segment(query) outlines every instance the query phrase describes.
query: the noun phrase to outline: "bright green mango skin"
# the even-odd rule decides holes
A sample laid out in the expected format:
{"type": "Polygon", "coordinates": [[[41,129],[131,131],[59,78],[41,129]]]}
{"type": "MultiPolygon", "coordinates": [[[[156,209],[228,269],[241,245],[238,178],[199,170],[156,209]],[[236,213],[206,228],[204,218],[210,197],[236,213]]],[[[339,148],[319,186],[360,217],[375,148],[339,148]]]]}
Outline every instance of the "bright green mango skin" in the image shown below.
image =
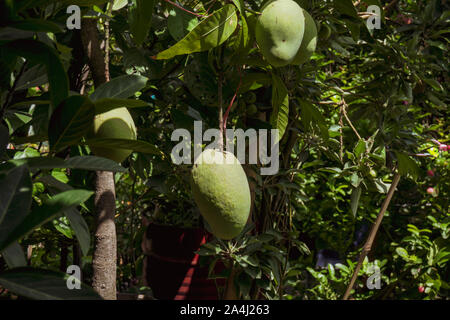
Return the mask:
{"type": "Polygon", "coordinates": [[[256,23],[255,30],[255,37],[263,55],[270,64],[276,67],[284,66],[288,64],[293,60],[299,49],[304,35],[305,21],[302,8],[294,1],[290,0],[277,0],[266,5],[256,23]]]}
{"type": "Polygon", "coordinates": [[[302,42],[297,54],[291,64],[299,65],[308,61],[314,52],[316,48],[317,42],[317,28],[314,20],[311,16],[307,11],[303,10],[303,12],[305,19],[305,30],[302,42]]]}
{"type": "MultiPolygon", "coordinates": [[[[133,120],[127,108],[123,107],[124,108],[117,108],[104,113],[100,114],[95,117],[93,129],[90,135],[90,138],[111,138],[136,140],[136,128],[133,120]]],[[[131,154],[132,150],[124,149],[117,149],[97,147],[90,147],[91,151],[97,156],[104,157],[120,163],[122,162],[131,154]]]]}
{"type": "Polygon", "coordinates": [[[239,235],[245,226],[249,217],[251,200],[248,181],[245,173],[241,165],[235,156],[228,152],[223,152],[216,150],[207,149],[196,159],[191,173],[192,177],[191,184],[193,197],[202,215],[211,228],[213,234],[220,239],[229,240],[239,235]],[[230,164],[226,163],[222,160],[233,162],[230,164]]]}

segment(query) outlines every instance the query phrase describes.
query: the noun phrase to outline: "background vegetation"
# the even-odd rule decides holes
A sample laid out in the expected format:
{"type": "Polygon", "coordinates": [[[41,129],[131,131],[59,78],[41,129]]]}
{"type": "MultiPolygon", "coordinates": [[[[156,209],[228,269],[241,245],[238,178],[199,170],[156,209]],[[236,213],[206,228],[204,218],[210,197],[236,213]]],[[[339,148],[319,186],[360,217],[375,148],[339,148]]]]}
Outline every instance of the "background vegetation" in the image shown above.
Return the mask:
{"type": "Polygon", "coordinates": [[[444,0],[411,1],[297,0],[314,17],[319,29],[318,48],[309,63],[275,69],[266,63],[254,41],[253,26],[263,1],[180,1],[176,6],[168,1],[80,1],[22,0],[1,2],[0,43],[0,297],[12,298],[18,295],[42,299],[44,293],[63,298],[95,297],[89,286],[92,275],[93,230],[95,225],[93,195],[95,170],[116,171],[117,285],[120,292],[147,292],[142,282],[142,239],[146,221],[187,227],[203,225],[188,186],[189,165],[173,165],[169,154],[176,143],[169,138],[175,128],[193,129],[193,120],[202,120],[205,127],[218,128],[218,86],[223,85],[224,112],[236,92],[237,98],[228,118],[228,128],[278,128],[284,134],[280,142],[280,172],[274,176],[260,176],[258,166],[245,166],[254,196],[251,225],[239,239],[225,243],[215,239],[201,249],[203,263],[212,265],[220,259],[229,267],[223,276],[233,268],[239,298],[296,299],[340,299],[349,282],[363,244],[397,170],[402,176],[369,256],[364,262],[352,296],[356,299],[448,299],[450,247],[448,122],[448,36],[450,31],[448,3],[444,0]],[[114,147],[125,146],[135,151],[121,166],[107,159],[91,156],[84,137],[96,112],[121,105],[129,108],[138,129],[138,142],[102,141],[114,147]],[[82,50],[80,30],[67,30],[67,5],[80,4],[84,16],[96,20],[103,51],[108,52],[111,81],[104,87],[95,86],[82,50]],[[186,44],[177,51],[166,51],[191,31],[190,45],[220,23],[212,18],[212,25],[195,28],[205,17],[223,8],[235,13],[238,22],[229,35],[208,40],[197,52],[188,52],[186,44]],[[53,285],[70,264],[82,265],[84,290],[65,290],[53,285]],[[369,30],[366,26],[368,4],[382,7],[381,29],[369,30]],[[373,272],[373,265],[381,268],[381,290],[368,290],[366,280],[373,272]]]}

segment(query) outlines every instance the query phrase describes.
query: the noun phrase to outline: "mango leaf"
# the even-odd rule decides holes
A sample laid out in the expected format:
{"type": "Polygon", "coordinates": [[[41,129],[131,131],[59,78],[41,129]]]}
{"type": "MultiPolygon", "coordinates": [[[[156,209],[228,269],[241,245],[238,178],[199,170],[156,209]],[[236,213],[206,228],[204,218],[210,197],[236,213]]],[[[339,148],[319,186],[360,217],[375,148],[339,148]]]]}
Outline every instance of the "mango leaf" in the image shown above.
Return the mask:
{"type": "Polygon", "coordinates": [[[29,212],[32,198],[32,184],[30,174],[28,169],[25,165],[19,167],[10,169],[4,174],[0,176],[0,243],[4,242],[8,234],[11,229],[17,227],[29,212]]]}
{"type": "Polygon", "coordinates": [[[7,162],[16,166],[20,166],[26,164],[31,169],[50,169],[65,168],[98,171],[104,171],[123,172],[127,170],[112,160],[95,156],[75,156],[65,160],[54,157],[37,157],[18,159],[10,160],[7,162]]]}
{"type": "Polygon", "coordinates": [[[162,156],[163,154],[157,147],[147,142],[139,140],[122,139],[106,138],[94,138],[86,141],[80,144],[87,145],[94,147],[113,148],[131,150],[138,152],[147,153],[162,156]]]}
{"type": "Polygon", "coordinates": [[[132,0],[132,4],[130,12],[130,30],[133,37],[134,42],[139,46],[143,43],[150,29],[153,10],[154,9],[155,1],[153,0],[132,0]]]}
{"type": "Polygon", "coordinates": [[[9,270],[0,274],[0,285],[5,288],[18,295],[32,299],[47,300],[101,300],[100,296],[91,288],[70,275],[65,273],[26,267],[22,267],[9,270]],[[69,290],[67,284],[79,283],[81,288],[77,289],[69,290]]]}
{"type": "Polygon", "coordinates": [[[361,185],[356,188],[353,188],[351,196],[351,208],[353,216],[356,216],[357,210],[358,210],[359,202],[362,191],[361,185]]]}
{"type": "Polygon", "coordinates": [[[170,12],[167,20],[167,24],[168,30],[170,34],[176,41],[180,41],[188,33],[193,30],[198,23],[198,18],[178,8],[174,7],[170,12]]]}
{"type": "Polygon", "coordinates": [[[340,13],[347,16],[355,18],[358,18],[356,9],[355,8],[353,4],[352,0],[333,0],[333,5],[336,10],[340,13]]]}
{"type": "Polygon", "coordinates": [[[9,131],[7,127],[6,127],[2,124],[0,124],[0,156],[2,156],[5,151],[9,141],[9,131]]]}
{"type": "MultiPolygon", "coordinates": [[[[288,91],[282,80],[276,75],[272,73],[272,112],[270,122],[273,128],[279,130],[278,140],[281,140],[285,132],[286,128],[288,124],[289,108],[289,98],[288,91]]],[[[273,141],[276,143],[279,141],[273,141]]]]}
{"type": "Polygon", "coordinates": [[[414,180],[419,176],[420,172],[420,170],[418,166],[414,160],[410,157],[409,156],[399,152],[395,152],[397,158],[398,164],[399,173],[404,176],[410,175],[414,180]]]}
{"type": "Polygon", "coordinates": [[[117,99],[107,98],[103,98],[94,102],[95,110],[95,115],[100,114],[114,109],[124,107],[129,108],[146,107],[150,105],[146,102],[141,100],[127,99],[117,99]]]}
{"type": "MultiPolygon", "coordinates": [[[[65,215],[69,221],[72,228],[78,240],[82,252],[85,257],[88,253],[90,248],[90,233],[89,228],[85,220],[79,210],[75,208],[71,208],[64,211],[65,215]]],[[[71,186],[60,181],[50,175],[45,175],[47,176],[40,177],[39,181],[43,182],[47,187],[55,189],[59,191],[63,191],[74,190],[71,186]]]]}
{"type": "Polygon", "coordinates": [[[128,0],[114,0],[112,9],[113,11],[122,9],[123,7],[127,6],[128,2],[128,0]]]}
{"type": "Polygon", "coordinates": [[[15,241],[23,237],[36,228],[52,219],[64,211],[74,207],[87,200],[93,193],[93,192],[85,190],[70,190],[58,194],[44,202],[44,204],[34,209],[28,214],[22,218],[20,222],[14,221],[16,223],[11,223],[5,220],[0,226],[3,230],[0,236],[0,251],[1,251],[15,241]]]}
{"type": "Polygon", "coordinates": [[[157,54],[156,59],[169,59],[175,56],[197,52],[205,51],[219,46],[229,38],[237,27],[237,14],[234,6],[230,4],[227,4],[202,21],[190,32],[182,39],[170,48],[157,54]]]}
{"type": "Polygon", "coordinates": [[[27,262],[25,258],[25,255],[23,250],[18,241],[14,242],[2,251],[1,253],[7,264],[9,268],[13,268],[26,266],[27,262]]]}
{"type": "Polygon", "coordinates": [[[242,62],[244,58],[245,59],[248,58],[249,53],[252,48],[253,43],[251,41],[251,34],[250,34],[248,25],[246,20],[241,14],[241,20],[240,18],[241,25],[239,29],[239,32],[233,45],[235,50],[235,59],[237,59],[237,62],[242,62]]]}
{"type": "Polygon", "coordinates": [[[27,39],[20,39],[5,44],[4,48],[11,54],[23,57],[28,60],[32,64],[43,64],[46,68],[50,89],[49,91],[53,109],[57,107],[60,103],[68,97],[69,89],[69,83],[68,78],[58,54],[56,50],[39,41],[27,39]]]}
{"type": "Polygon", "coordinates": [[[148,78],[138,75],[124,75],[115,78],[110,81],[103,84],[96,89],[90,96],[90,98],[94,103],[98,100],[102,98],[110,98],[125,99],[133,95],[138,91],[145,87],[148,78]]]}
{"type": "Polygon", "coordinates": [[[359,158],[366,150],[366,143],[364,139],[360,139],[357,143],[353,151],[354,154],[356,158],[359,158]]]}
{"type": "Polygon", "coordinates": [[[266,73],[248,73],[243,76],[243,77],[241,86],[239,90],[240,94],[248,91],[257,89],[263,86],[267,86],[271,84],[272,80],[270,76],[266,73]]]}
{"type": "Polygon", "coordinates": [[[16,29],[32,31],[39,32],[55,33],[59,33],[63,31],[61,27],[58,25],[50,21],[38,19],[34,19],[30,18],[28,19],[27,19],[16,21],[10,24],[10,27],[16,28],[16,29]]]}
{"type": "Polygon", "coordinates": [[[314,105],[309,102],[305,100],[298,99],[300,104],[301,116],[301,122],[305,130],[312,130],[316,131],[325,139],[329,139],[329,134],[328,129],[326,125],[325,119],[318,109],[314,105]]]}
{"type": "Polygon", "coordinates": [[[238,9],[241,15],[245,17],[246,13],[245,9],[245,5],[243,0],[233,0],[233,2],[238,9]]]}
{"type": "Polygon", "coordinates": [[[60,105],[57,108],[51,115],[48,133],[50,147],[52,151],[57,151],[63,148],[77,143],[87,132],[93,123],[95,114],[94,106],[88,98],[77,95],[68,98],[60,105]]]}

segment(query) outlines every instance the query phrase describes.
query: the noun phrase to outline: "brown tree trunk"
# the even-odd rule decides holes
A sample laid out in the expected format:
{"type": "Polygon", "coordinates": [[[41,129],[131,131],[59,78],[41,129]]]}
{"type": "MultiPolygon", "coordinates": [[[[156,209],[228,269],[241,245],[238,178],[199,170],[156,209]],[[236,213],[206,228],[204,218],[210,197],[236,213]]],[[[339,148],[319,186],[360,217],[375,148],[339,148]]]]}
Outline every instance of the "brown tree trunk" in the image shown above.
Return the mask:
{"type": "MultiPolygon", "coordinates": [[[[115,191],[114,176],[113,172],[98,171],[96,180],[95,193],[96,228],[94,238],[93,269],[93,287],[104,299],[111,300],[117,300],[116,289],[116,268],[117,254],[116,231],[114,219],[115,213],[115,191]]],[[[98,37],[97,21],[93,19],[82,19],[81,38],[84,52],[88,59],[88,64],[91,71],[94,84],[96,88],[102,84],[110,80],[109,69],[107,65],[108,58],[103,55],[98,37]]],[[[107,38],[105,46],[106,55],[108,55],[106,48],[109,44],[107,38]]]]}
{"type": "Polygon", "coordinates": [[[93,272],[93,288],[105,299],[112,300],[116,300],[116,268],[117,254],[116,231],[114,219],[115,213],[115,195],[114,176],[113,172],[97,171],[95,197],[96,219],[97,226],[94,237],[93,272]]]}

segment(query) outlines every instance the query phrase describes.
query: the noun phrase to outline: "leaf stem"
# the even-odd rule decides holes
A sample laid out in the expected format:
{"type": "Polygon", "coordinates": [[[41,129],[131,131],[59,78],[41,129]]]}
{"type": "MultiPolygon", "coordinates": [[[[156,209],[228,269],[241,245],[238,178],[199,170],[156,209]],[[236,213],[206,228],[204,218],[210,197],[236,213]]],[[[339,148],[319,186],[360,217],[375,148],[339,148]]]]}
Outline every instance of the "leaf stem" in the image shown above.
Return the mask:
{"type": "Polygon", "coordinates": [[[239,91],[240,87],[242,83],[242,78],[241,69],[239,68],[240,81],[232,99],[224,115],[223,120],[223,130],[226,131],[227,121],[229,113],[234,102],[236,98],[239,91]]]}
{"type": "Polygon", "coordinates": [[[193,12],[186,9],[182,7],[182,6],[175,3],[169,0],[163,0],[166,2],[180,9],[181,10],[191,14],[197,17],[201,17],[200,18],[204,17],[204,16],[193,12]]]}

